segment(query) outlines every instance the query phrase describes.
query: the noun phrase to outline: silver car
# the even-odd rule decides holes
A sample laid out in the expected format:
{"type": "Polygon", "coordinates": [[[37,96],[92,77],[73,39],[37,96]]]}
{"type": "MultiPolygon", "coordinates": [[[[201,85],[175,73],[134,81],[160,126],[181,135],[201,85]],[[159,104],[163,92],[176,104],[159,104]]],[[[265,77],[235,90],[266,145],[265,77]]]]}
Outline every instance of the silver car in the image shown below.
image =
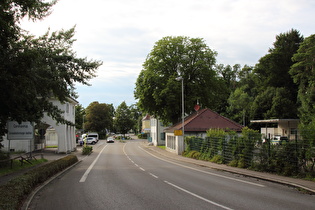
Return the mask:
{"type": "Polygon", "coordinates": [[[107,139],[107,143],[114,143],[114,138],[112,137],[108,137],[107,139]]]}

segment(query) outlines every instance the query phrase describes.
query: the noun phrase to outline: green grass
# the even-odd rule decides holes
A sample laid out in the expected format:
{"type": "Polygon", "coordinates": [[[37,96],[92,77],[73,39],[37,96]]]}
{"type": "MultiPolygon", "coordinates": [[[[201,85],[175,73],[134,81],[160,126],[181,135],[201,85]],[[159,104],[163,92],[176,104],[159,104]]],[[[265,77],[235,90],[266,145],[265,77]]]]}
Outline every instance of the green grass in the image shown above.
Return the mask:
{"type": "Polygon", "coordinates": [[[33,164],[30,164],[26,162],[25,161],[21,167],[21,162],[18,160],[14,160],[13,163],[12,170],[10,164],[6,167],[0,168],[0,176],[8,174],[15,172],[17,172],[23,169],[35,166],[44,162],[45,162],[49,161],[45,159],[39,159],[35,160],[31,160],[29,161],[33,164]]]}
{"type": "Polygon", "coordinates": [[[158,146],[159,148],[164,149],[167,147],[165,146],[158,146]]]}
{"type": "Polygon", "coordinates": [[[58,148],[58,146],[56,145],[52,146],[46,146],[46,148],[58,148]]]}

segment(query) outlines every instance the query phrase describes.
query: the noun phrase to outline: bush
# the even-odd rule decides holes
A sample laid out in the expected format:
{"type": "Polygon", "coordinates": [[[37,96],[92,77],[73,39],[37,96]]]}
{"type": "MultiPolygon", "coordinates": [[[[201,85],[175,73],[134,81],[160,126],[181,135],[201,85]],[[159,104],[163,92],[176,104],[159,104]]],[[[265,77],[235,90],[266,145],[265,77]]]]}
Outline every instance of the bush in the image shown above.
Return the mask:
{"type": "Polygon", "coordinates": [[[19,209],[21,206],[23,201],[26,197],[35,187],[44,182],[51,177],[61,171],[77,162],[78,160],[77,156],[73,155],[69,155],[65,157],[47,164],[43,165],[28,172],[9,181],[7,184],[0,186],[0,210],[19,209]]]}
{"type": "Polygon", "coordinates": [[[183,153],[183,156],[191,158],[198,159],[200,158],[200,152],[193,150],[191,151],[187,151],[183,153]]]}
{"type": "Polygon", "coordinates": [[[9,162],[10,157],[9,153],[5,152],[4,152],[0,150],[0,168],[2,168],[6,167],[10,165],[10,160],[9,162]]]}
{"type": "Polygon", "coordinates": [[[222,164],[223,162],[223,157],[220,155],[215,155],[210,161],[215,163],[222,164]]]}
{"type": "Polygon", "coordinates": [[[84,155],[90,155],[92,153],[93,147],[91,146],[83,146],[82,153],[84,155]]]}

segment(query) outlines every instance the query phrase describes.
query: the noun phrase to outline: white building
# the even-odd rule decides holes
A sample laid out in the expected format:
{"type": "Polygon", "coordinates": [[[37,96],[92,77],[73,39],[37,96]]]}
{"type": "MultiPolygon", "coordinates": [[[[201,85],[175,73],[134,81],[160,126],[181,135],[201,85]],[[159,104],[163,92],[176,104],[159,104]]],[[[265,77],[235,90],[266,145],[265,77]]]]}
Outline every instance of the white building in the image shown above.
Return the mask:
{"type": "Polygon", "coordinates": [[[261,133],[263,138],[268,138],[272,139],[277,136],[283,136],[288,137],[289,140],[294,140],[300,135],[299,132],[298,127],[299,123],[299,119],[269,119],[265,120],[251,120],[251,123],[258,123],[262,125],[261,128],[261,133]]]}
{"type": "MultiPolygon", "coordinates": [[[[41,121],[42,123],[41,128],[45,129],[45,139],[42,141],[37,140],[39,139],[34,138],[30,140],[8,140],[6,135],[4,136],[2,144],[5,146],[1,150],[10,151],[17,151],[30,152],[38,149],[42,149],[48,146],[57,146],[57,153],[69,153],[76,150],[75,127],[76,126],[72,126],[64,124],[57,124],[55,120],[45,114],[41,121]]],[[[75,125],[75,106],[79,103],[75,100],[69,98],[67,102],[63,103],[56,99],[49,100],[60,109],[64,111],[63,115],[64,119],[71,122],[75,125]]],[[[39,130],[35,130],[35,133],[42,132],[39,130]]]]}
{"type": "Polygon", "coordinates": [[[164,129],[166,129],[161,121],[156,118],[155,118],[151,116],[150,123],[151,128],[150,131],[150,135],[152,142],[154,146],[164,146],[165,144],[165,134],[164,129]]]}

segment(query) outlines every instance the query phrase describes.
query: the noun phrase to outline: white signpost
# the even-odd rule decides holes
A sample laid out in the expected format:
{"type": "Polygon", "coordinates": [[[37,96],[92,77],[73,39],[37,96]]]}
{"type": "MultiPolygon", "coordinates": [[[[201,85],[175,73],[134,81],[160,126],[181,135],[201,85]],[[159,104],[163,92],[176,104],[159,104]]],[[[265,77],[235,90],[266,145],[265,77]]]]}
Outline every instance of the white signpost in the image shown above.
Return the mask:
{"type": "Polygon", "coordinates": [[[9,142],[9,152],[10,150],[10,140],[29,140],[30,154],[31,156],[31,143],[34,138],[34,128],[31,122],[23,122],[19,123],[15,121],[8,121],[7,125],[8,131],[7,138],[9,142]]]}
{"type": "Polygon", "coordinates": [[[9,121],[8,124],[8,132],[7,139],[10,140],[29,140],[33,139],[34,134],[34,130],[33,125],[29,122],[23,122],[19,123],[15,121],[9,121]]]}

